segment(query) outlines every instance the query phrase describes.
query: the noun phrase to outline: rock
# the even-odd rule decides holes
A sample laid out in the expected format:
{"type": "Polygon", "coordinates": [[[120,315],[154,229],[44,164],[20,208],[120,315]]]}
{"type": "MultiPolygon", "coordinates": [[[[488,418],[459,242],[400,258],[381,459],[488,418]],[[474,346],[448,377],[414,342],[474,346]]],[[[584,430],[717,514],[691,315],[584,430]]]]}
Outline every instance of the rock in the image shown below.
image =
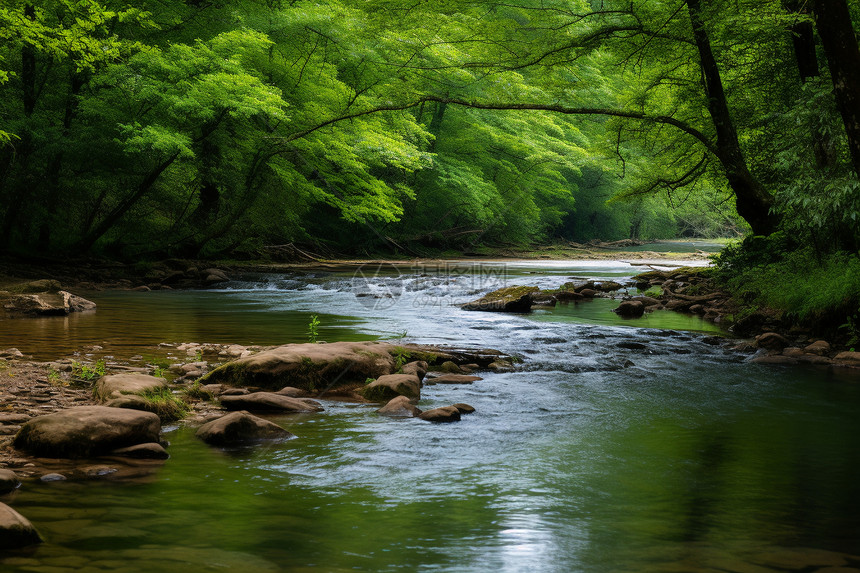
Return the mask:
{"type": "Polygon", "coordinates": [[[97,305],[93,302],[73,294],[66,291],[60,291],[57,293],[63,297],[63,302],[66,313],[91,311],[96,309],[97,305]]]}
{"type": "Polygon", "coordinates": [[[782,350],[782,355],[786,356],[797,357],[804,355],[804,350],[800,348],[796,347],[787,347],[782,350]]]}
{"type": "Polygon", "coordinates": [[[488,369],[494,372],[510,372],[514,370],[513,365],[510,361],[500,359],[492,362],[488,365],[488,369]]]}
{"type": "Polygon", "coordinates": [[[760,356],[753,358],[750,362],[762,364],[774,364],[791,365],[798,364],[798,359],[792,356],[773,355],[769,356],[760,356]]]}
{"type": "Polygon", "coordinates": [[[298,388],[287,386],[276,392],[276,394],[293,398],[303,398],[308,396],[308,392],[304,390],[298,388]]]}
{"type": "Polygon", "coordinates": [[[470,384],[476,381],[483,380],[483,378],[477,376],[458,374],[445,374],[443,375],[427,379],[425,383],[429,385],[438,384],[470,384]]]}
{"type": "Polygon", "coordinates": [[[684,312],[689,310],[695,303],[691,301],[680,299],[671,299],[665,303],[665,309],[678,312],[684,312]]]}
{"type": "Polygon", "coordinates": [[[455,363],[451,361],[445,361],[439,367],[442,372],[451,373],[459,373],[463,370],[455,363]]]}
{"type": "Polygon", "coordinates": [[[196,432],[197,437],[210,445],[221,446],[227,446],[266,440],[288,440],[296,437],[296,436],[272,422],[253,415],[246,411],[236,411],[202,425],[196,432]]]}
{"type": "Polygon", "coordinates": [[[423,380],[428,370],[428,366],[427,362],[423,361],[416,361],[405,364],[401,369],[401,373],[406,374],[413,374],[418,377],[419,381],[423,380]]]}
{"type": "Polygon", "coordinates": [[[447,407],[435,408],[421,413],[418,417],[423,420],[438,423],[444,423],[453,422],[461,420],[461,412],[456,406],[448,406],[447,407]]]}
{"type": "Polygon", "coordinates": [[[18,488],[21,483],[16,473],[11,470],[5,469],[0,469],[0,495],[8,493],[18,488]]]}
{"type": "Polygon", "coordinates": [[[380,342],[337,342],[326,344],[291,344],[254,354],[223,365],[213,370],[203,377],[201,383],[221,383],[231,386],[253,386],[269,389],[279,389],[289,386],[315,391],[316,389],[362,383],[368,378],[375,378],[393,372],[395,364],[394,352],[395,346],[380,342]]]}
{"type": "Polygon", "coordinates": [[[16,348],[9,348],[4,350],[0,350],[0,358],[20,358],[24,357],[23,353],[16,348]]]}
{"type": "Polygon", "coordinates": [[[229,277],[224,272],[219,269],[213,268],[203,270],[202,275],[205,276],[204,282],[207,286],[230,281],[229,277]]]}
{"type": "Polygon", "coordinates": [[[643,296],[637,296],[630,299],[633,301],[637,301],[641,302],[646,307],[656,306],[661,304],[661,301],[655,298],[647,296],[641,295],[643,296]]]}
{"type": "Polygon", "coordinates": [[[594,288],[602,292],[611,292],[619,290],[623,288],[623,285],[614,281],[602,281],[596,284],[594,288]]]}
{"type": "Polygon", "coordinates": [[[621,302],[619,306],[614,311],[617,315],[627,318],[637,318],[643,316],[645,309],[645,305],[640,301],[629,300],[621,302]]]}
{"type": "Polygon", "coordinates": [[[851,363],[856,365],[860,365],[860,352],[847,351],[837,354],[834,358],[835,361],[842,362],[851,363]]]}
{"type": "Polygon", "coordinates": [[[420,382],[417,376],[410,374],[393,374],[389,375],[383,375],[363,388],[361,392],[366,399],[373,401],[382,401],[391,399],[401,395],[410,398],[420,399],[420,382]]]}
{"type": "Polygon", "coordinates": [[[153,442],[126,447],[113,450],[109,455],[139,459],[168,459],[169,455],[161,444],[153,442]]]}
{"type": "Polygon", "coordinates": [[[123,373],[103,376],[96,381],[93,388],[93,394],[96,399],[103,402],[126,395],[140,395],[147,392],[156,391],[167,387],[166,379],[139,373],[123,373]]]}
{"type": "Polygon", "coordinates": [[[0,503],[0,549],[5,550],[22,548],[31,545],[37,544],[42,542],[41,537],[31,523],[24,517],[6,504],[0,503]]]}
{"type": "Polygon", "coordinates": [[[701,315],[705,314],[705,310],[703,305],[699,304],[695,304],[691,306],[690,305],[689,312],[701,315]]]}
{"type": "Polygon", "coordinates": [[[470,414],[475,412],[475,408],[467,404],[461,403],[453,404],[453,407],[458,409],[461,414],[470,414]]]}
{"type": "Polygon", "coordinates": [[[401,395],[392,399],[384,406],[376,411],[381,415],[392,417],[417,417],[423,412],[412,404],[409,398],[401,395]]]}
{"type": "Polygon", "coordinates": [[[804,348],[804,352],[821,356],[828,354],[831,350],[831,345],[826,341],[822,340],[818,340],[810,344],[804,348]]]}
{"type": "Polygon", "coordinates": [[[756,345],[761,348],[765,348],[771,350],[781,350],[786,347],[790,346],[790,342],[786,338],[779,334],[772,332],[767,332],[755,337],[756,345]]]}
{"type": "Polygon", "coordinates": [[[43,482],[48,483],[52,482],[67,481],[68,478],[65,475],[57,473],[49,473],[41,476],[39,479],[43,482]]]}
{"type": "Polygon", "coordinates": [[[152,290],[149,286],[143,285],[130,289],[131,291],[140,292],[149,292],[152,290]]]}
{"type": "Polygon", "coordinates": [[[593,298],[599,294],[597,290],[590,288],[586,288],[579,291],[578,291],[584,298],[588,299],[593,298]]]}
{"type": "MultiPolygon", "coordinates": [[[[222,391],[222,395],[227,396],[239,396],[251,394],[249,390],[244,388],[227,388],[222,391]]],[[[211,386],[208,384],[204,386],[211,386]]],[[[218,386],[224,386],[219,384],[218,386]]],[[[214,386],[214,384],[211,385],[214,386]]]]}
{"type": "Polygon", "coordinates": [[[564,303],[581,300],[585,298],[582,294],[572,291],[561,290],[555,293],[555,297],[556,301],[564,303]]]}
{"type": "Polygon", "coordinates": [[[472,311],[506,312],[517,313],[525,313],[530,312],[534,299],[535,294],[541,290],[537,287],[517,286],[499,289],[488,294],[479,299],[466,304],[461,307],[463,310],[472,311]]]}
{"type": "Polygon", "coordinates": [[[134,410],[101,406],[79,406],[31,419],[23,425],[13,442],[15,447],[41,457],[70,458],[98,456],[120,448],[143,443],[158,442],[161,428],[159,417],[153,413],[134,410]]]}
{"type": "Polygon", "coordinates": [[[141,396],[135,395],[125,395],[118,398],[111,399],[104,403],[104,406],[115,408],[124,408],[145,411],[150,411],[151,407],[150,403],[141,396]]]}
{"type": "Polygon", "coordinates": [[[268,411],[273,412],[292,412],[296,413],[307,412],[319,412],[324,410],[317,402],[311,400],[294,398],[270,392],[257,392],[244,395],[232,396],[222,395],[220,402],[228,410],[268,411]]]}

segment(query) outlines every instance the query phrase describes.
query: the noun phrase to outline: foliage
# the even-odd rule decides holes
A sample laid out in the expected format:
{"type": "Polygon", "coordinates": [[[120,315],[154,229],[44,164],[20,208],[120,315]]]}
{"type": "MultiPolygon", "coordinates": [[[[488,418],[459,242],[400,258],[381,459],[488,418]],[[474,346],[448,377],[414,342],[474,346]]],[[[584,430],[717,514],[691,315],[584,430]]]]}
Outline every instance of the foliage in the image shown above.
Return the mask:
{"type": "Polygon", "coordinates": [[[321,323],[317,314],[313,314],[310,318],[307,328],[307,333],[308,341],[312,343],[316,342],[319,335],[319,326],[321,323]]]}
{"type": "Polygon", "coordinates": [[[189,409],[188,404],[166,387],[156,389],[148,390],[142,393],[141,395],[147,403],[147,408],[152,412],[158,415],[162,422],[168,422],[182,419],[188,413],[189,409]]]}
{"type": "Polygon", "coordinates": [[[788,322],[813,326],[836,333],[850,344],[854,344],[858,335],[857,326],[860,322],[860,257],[857,253],[837,252],[821,256],[812,247],[792,248],[792,243],[785,235],[777,234],[770,238],[758,237],[749,238],[742,244],[728,247],[714,259],[718,269],[715,275],[746,307],[767,307],[781,311],[788,322]]]}
{"type": "Polygon", "coordinates": [[[824,57],[817,57],[817,72],[801,77],[793,46],[794,28],[815,20],[777,0],[685,2],[551,0],[493,4],[439,0],[405,4],[396,0],[293,2],[130,2],[126,0],[47,0],[37,3],[15,0],[0,8],[0,248],[21,252],[95,252],[117,257],[256,255],[263,246],[312,241],[346,250],[435,248],[475,250],[482,244],[527,244],[560,237],[572,240],[740,235],[752,226],[770,232],[778,219],[784,232],[823,253],[859,247],[860,187],[824,57]]]}
{"type": "Polygon", "coordinates": [[[92,364],[88,364],[75,361],[72,361],[72,377],[88,382],[92,382],[100,377],[105,375],[105,364],[104,360],[99,360],[92,364]]]}

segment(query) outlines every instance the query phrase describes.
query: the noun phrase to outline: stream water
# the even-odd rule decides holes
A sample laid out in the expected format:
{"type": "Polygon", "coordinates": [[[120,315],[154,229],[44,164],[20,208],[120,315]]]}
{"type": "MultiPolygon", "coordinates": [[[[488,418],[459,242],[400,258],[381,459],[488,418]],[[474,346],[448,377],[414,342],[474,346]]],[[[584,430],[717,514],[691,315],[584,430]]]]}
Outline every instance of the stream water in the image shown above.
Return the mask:
{"type": "Polygon", "coordinates": [[[267,344],[303,341],[309,314],[319,314],[325,341],[392,337],[411,342],[497,348],[524,358],[516,373],[487,373],[474,385],[429,385],[422,392],[421,409],[465,401],[478,410],[458,423],[444,425],[379,417],[372,405],[324,401],[325,413],[274,418],[300,438],[283,443],[229,451],[211,448],[195,439],[191,427],[167,427],[171,458],[156,472],[141,479],[28,483],[5,501],[33,521],[48,542],[30,552],[0,556],[2,572],[367,571],[483,572],[810,571],[860,562],[860,505],[860,386],[822,370],[753,365],[717,344],[718,328],[691,317],[661,311],[630,322],[609,312],[618,302],[599,300],[518,315],[461,311],[456,305],[502,285],[529,284],[552,288],[576,277],[622,280],[642,271],[624,263],[541,262],[497,264],[447,264],[434,268],[375,266],[243,278],[218,291],[91,294],[100,307],[96,314],[28,321],[0,321],[0,347],[12,346],[47,359],[89,344],[107,344],[119,353],[134,353],[159,342],[217,342],[267,344]]]}

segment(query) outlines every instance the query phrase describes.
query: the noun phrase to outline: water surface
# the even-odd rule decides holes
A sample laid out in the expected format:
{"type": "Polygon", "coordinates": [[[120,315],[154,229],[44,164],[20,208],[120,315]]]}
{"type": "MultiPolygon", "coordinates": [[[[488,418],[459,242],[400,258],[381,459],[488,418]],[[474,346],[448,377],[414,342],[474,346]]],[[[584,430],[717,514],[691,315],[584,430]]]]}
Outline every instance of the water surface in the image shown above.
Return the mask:
{"type": "Polygon", "coordinates": [[[421,409],[465,401],[478,412],[448,426],[379,417],[372,405],[326,402],[323,414],[273,418],[299,436],[298,440],[230,452],[209,447],[193,438],[193,429],[177,426],[167,432],[172,456],[156,474],[136,481],[28,483],[7,502],[32,520],[48,541],[32,553],[0,558],[2,571],[405,571],[812,571],[829,564],[856,564],[860,546],[860,386],[825,370],[781,369],[748,363],[716,342],[717,329],[694,318],[668,313],[652,315],[644,321],[624,321],[609,311],[616,303],[600,300],[522,315],[464,312],[455,305],[503,284],[534,284],[550,288],[578,276],[622,280],[639,271],[625,264],[526,263],[506,266],[459,265],[436,270],[391,268],[270,276],[249,276],[215,292],[98,293],[99,312],[88,317],[39,325],[37,346],[119,341],[135,352],[137,342],[225,342],[269,344],[303,340],[307,316],[319,313],[327,341],[373,337],[498,348],[524,358],[517,373],[483,374],[484,380],[465,386],[431,385],[423,389],[421,409]]]}

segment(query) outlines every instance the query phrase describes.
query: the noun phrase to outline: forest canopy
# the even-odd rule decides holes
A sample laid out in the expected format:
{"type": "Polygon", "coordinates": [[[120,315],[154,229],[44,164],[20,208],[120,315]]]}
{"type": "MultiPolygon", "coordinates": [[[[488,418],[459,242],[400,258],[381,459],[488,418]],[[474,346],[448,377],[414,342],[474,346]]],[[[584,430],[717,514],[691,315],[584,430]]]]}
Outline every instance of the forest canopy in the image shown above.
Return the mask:
{"type": "Polygon", "coordinates": [[[857,250],[860,203],[860,56],[856,35],[860,6],[845,0],[631,0],[398,1],[169,0],[133,2],[100,0],[8,0],[0,12],[0,250],[21,253],[100,253],[124,257],[171,256],[197,257],[256,252],[262,246],[296,242],[367,251],[405,246],[467,249],[479,244],[527,244],[552,239],[578,240],[784,233],[824,251],[857,250]]]}

